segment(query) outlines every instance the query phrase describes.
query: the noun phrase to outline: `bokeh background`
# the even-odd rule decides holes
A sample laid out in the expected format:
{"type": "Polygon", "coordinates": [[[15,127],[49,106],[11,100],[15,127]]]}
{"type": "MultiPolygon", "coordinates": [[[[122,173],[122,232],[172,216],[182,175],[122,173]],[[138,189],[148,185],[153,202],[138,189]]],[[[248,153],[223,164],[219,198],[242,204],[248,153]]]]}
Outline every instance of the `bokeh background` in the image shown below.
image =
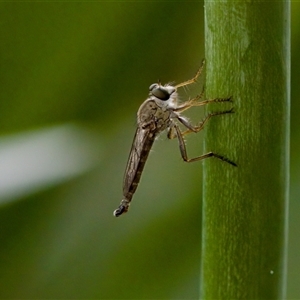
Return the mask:
{"type": "MultiPolygon", "coordinates": [[[[1,2],[0,18],[0,229],[0,299],[197,299],[199,292],[201,206],[202,172],[201,163],[187,165],[182,162],[176,140],[170,141],[162,134],[153,149],[129,213],[117,219],[111,215],[122,198],[122,179],[135,129],[135,114],[140,104],[147,97],[149,85],[159,79],[163,82],[186,80],[193,76],[204,56],[203,2],[140,2],[1,2]]],[[[287,297],[291,299],[300,299],[300,243],[299,239],[300,213],[300,138],[299,133],[300,89],[299,80],[300,58],[300,3],[292,2],[292,78],[291,141],[291,181],[289,253],[287,297]]],[[[189,156],[195,156],[202,152],[202,133],[188,138],[189,156]]],[[[201,81],[188,91],[182,90],[182,100],[195,95],[202,89],[201,81]]],[[[194,120],[198,120],[202,113],[200,108],[195,108],[194,120]]]]}

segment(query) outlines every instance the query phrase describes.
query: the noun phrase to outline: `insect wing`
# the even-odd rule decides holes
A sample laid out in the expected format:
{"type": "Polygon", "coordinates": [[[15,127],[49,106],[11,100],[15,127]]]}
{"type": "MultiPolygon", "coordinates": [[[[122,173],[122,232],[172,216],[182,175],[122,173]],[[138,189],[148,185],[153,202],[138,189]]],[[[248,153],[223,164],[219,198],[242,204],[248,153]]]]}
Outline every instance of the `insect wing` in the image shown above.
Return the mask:
{"type": "Polygon", "coordinates": [[[141,158],[145,160],[148,156],[144,154],[146,149],[150,150],[151,146],[153,142],[153,138],[151,137],[153,133],[151,133],[149,128],[143,129],[139,126],[136,131],[132,146],[128,160],[127,165],[124,176],[123,189],[123,194],[126,196],[130,189],[134,188],[132,183],[138,178],[139,181],[139,176],[137,173],[138,170],[141,163],[141,158]]]}

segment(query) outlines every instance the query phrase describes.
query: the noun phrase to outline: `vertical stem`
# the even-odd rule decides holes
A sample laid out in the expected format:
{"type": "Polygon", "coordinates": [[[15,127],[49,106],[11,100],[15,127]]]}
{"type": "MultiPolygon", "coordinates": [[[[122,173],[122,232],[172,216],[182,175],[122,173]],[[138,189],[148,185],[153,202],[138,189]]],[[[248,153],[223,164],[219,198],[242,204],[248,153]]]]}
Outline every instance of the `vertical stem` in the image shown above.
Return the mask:
{"type": "MultiPolygon", "coordinates": [[[[212,158],[204,161],[203,232],[202,243],[201,299],[279,299],[284,297],[286,272],[287,215],[289,167],[290,51],[290,5],[288,1],[265,2],[253,1],[223,1],[205,0],[206,65],[206,88],[207,98],[224,97],[233,96],[235,114],[212,118],[206,129],[205,150],[224,155],[238,164],[237,168],[212,158]]],[[[209,110],[220,110],[220,106],[211,104],[209,110]]]]}

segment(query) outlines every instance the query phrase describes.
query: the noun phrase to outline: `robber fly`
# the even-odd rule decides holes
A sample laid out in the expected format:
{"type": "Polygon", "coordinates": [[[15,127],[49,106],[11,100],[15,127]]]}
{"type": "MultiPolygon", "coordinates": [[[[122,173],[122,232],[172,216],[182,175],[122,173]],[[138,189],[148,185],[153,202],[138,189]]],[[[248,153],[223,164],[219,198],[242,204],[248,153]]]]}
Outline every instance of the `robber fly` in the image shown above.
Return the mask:
{"type": "Polygon", "coordinates": [[[203,91],[200,95],[181,104],[177,104],[178,98],[177,89],[194,83],[203,70],[204,60],[201,66],[195,76],[191,79],[174,86],[170,84],[162,85],[160,82],[150,85],[148,98],[143,102],[138,111],[137,116],[137,126],[126,169],[124,176],[123,189],[123,198],[119,206],[113,213],[117,217],[128,211],[131,200],[137,188],[143,170],[151,148],[155,139],[162,131],[167,130],[169,140],[177,137],[182,158],[186,162],[192,162],[202,160],[211,157],[215,157],[232,165],[237,166],[234,162],[225,157],[213,152],[209,152],[200,156],[190,159],[187,156],[186,146],[183,137],[186,134],[193,132],[197,133],[201,130],[210,118],[214,116],[233,113],[233,109],[210,113],[198,125],[194,126],[190,123],[188,119],[180,115],[180,113],[194,106],[201,106],[215,102],[232,102],[231,98],[218,98],[201,101],[197,101],[203,97],[203,91]],[[185,126],[187,130],[182,133],[179,127],[178,122],[185,126]]]}

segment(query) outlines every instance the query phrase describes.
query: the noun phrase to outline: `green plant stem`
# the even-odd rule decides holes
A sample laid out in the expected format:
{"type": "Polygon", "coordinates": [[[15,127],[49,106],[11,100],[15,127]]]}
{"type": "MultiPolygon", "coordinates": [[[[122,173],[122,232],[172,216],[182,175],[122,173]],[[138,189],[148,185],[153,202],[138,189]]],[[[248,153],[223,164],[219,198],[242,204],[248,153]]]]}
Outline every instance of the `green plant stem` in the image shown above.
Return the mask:
{"type": "MultiPolygon", "coordinates": [[[[265,2],[253,1],[217,1],[205,0],[206,92],[207,98],[224,97],[232,96],[235,113],[211,118],[206,128],[205,147],[206,152],[212,151],[225,156],[237,163],[238,168],[214,158],[207,159],[204,164],[203,229],[202,242],[201,299],[279,299],[284,298],[286,271],[287,216],[289,168],[289,118],[290,31],[289,27],[290,9],[288,1],[265,2]]],[[[209,111],[228,110],[228,104],[212,104],[208,107],[209,111]]]]}

